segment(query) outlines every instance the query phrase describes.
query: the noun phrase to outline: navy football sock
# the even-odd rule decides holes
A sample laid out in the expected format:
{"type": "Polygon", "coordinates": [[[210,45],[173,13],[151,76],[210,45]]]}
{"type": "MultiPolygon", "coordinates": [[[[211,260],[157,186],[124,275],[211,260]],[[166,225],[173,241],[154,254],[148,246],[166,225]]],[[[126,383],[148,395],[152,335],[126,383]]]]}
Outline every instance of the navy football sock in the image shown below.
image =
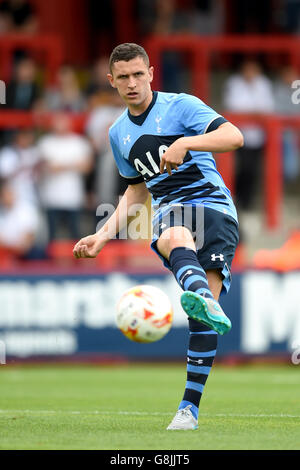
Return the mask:
{"type": "Polygon", "coordinates": [[[179,247],[172,250],[169,259],[169,263],[173,273],[182,289],[186,291],[189,290],[198,293],[203,296],[209,298],[214,298],[209,288],[206,274],[199,262],[195,251],[191,249],[183,247],[179,247]]]}
{"type": "MultiPolygon", "coordinates": [[[[207,378],[209,373],[216,353],[217,343],[217,333],[205,325],[190,318],[189,319],[189,328],[190,334],[189,343],[189,347],[187,355],[187,377],[186,386],[183,398],[178,409],[184,408],[188,405],[192,405],[191,411],[195,418],[198,419],[198,410],[200,401],[207,378]]],[[[199,262],[195,251],[191,249],[183,247],[179,247],[172,250],[169,259],[169,263],[173,273],[182,289],[196,292],[205,297],[214,298],[209,288],[206,274],[199,262]]]]}
{"type": "Polygon", "coordinates": [[[186,386],[183,398],[179,406],[179,409],[185,408],[188,405],[192,405],[191,411],[195,418],[198,419],[198,410],[204,387],[215,357],[217,346],[217,333],[206,326],[192,319],[189,319],[189,328],[190,332],[189,345],[187,356],[187,377],[186,386]]]}

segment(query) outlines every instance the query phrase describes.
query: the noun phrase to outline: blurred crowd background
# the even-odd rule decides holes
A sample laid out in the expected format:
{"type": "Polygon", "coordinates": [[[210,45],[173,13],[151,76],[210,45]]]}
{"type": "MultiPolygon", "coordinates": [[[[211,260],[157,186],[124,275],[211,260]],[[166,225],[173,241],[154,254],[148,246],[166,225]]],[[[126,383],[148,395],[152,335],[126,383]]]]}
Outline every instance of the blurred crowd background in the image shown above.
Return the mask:
{"type": "MultiPolygon", "coordinates": [[[[110,87],[107,80],[109,53],[119,42],[144,42],[155,35],[166,36],[192,34],[196,36],[261,35],[268,37],[297,37],[300,33],[300,0],[59,0],[0,0],[0,56],[10,42],[14,44],[5,60],[0,58],[0,78],[6,83],[6,104],[0,104],[0,251],[20,259],[49,259],[49,244],[61,240],[75,240],[95,230],[97,222],[96,209],[101,202],[115,204],[126,188],[118,173],[109,147],[108,128],[123,111],[124,107],[115,90],[110,87]],[[46,54],[35,47],[47,34],[57,38],[62,45],[63,56],[50,79],[46,54]],[[9,111],[23,114],[23,126],[14,125],[14,114],[10,114],[9,125],[3,124],[9,111]]],[[[284,218],[281,226],[271,233],[265,229],[262,197],[263,183],[262,173],[266,135],[262,126],[250,124],[241,127],[245,140],[245,146],[236,152],[234,169],[235,187],[234,195],[239,211],[241,227],[241,241],[246,249],[246,257],[261,248],[277,248],[300,230],[300,162],[299,129],[285,127],[280,136],[282,169],[284,218]]],[[[283,54],[253,53],[245,54],[229,52],[215,56],[209,79],[212,92],[208,103],[220,113],[243,113],[299,116],[300,105],[292,102],[292,85],[300,76],[300,72],[283,54]]],[[[175,49],[163,53],[161,65],[162,84],[161,91],[192,92],[191,68],[187,57],[175,49]]]]}

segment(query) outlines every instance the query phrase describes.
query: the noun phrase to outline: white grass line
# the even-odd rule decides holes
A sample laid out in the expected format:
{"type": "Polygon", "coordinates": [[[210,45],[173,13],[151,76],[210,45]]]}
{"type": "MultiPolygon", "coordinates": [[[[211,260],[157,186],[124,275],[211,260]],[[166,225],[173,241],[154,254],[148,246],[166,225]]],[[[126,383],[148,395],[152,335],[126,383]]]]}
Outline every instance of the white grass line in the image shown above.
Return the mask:
{"type": "Polygon", "coordinates": [[[0,409],[0,414],[26,413],[27,414],[55,414],[88,415],[130,415],[153,416],[158,416],[163,415],[167,416],[172,415],[175,413],[165,412],[154,412],[132,411],[118,411],[110,410],[112,411],[104,410],[81,411],[65,410],[30,410],[26,409],[22,410],[17,409],[10,410],[6,410],[0,409]]]}
{"type": "MultiPolygon", "coordinates": [[[[25,410],[18,409],[8,410],[0,409],[0,414],[14,414],[21,413],[30,414],[51,414],[53,415],[58,414],[81,415],[108,415],[151,416],[170,416],[174,414],[170,412],[155,412],[133,411],[96,410],[86,411],[62,410],[35,410],[23,409],[25,410]]],[[[228,413],[200,413],[199,418],[204,417],[211,417],[234,418],[293,418],[300,419],[300,415],[286,414],[283,413],[279,414],[250,414],[228,413]]]]}
{"type": "MultiPolygon", "coordinates": [[[[285,413],[277,414],[253,414],[223,413],[219,413],[215,414],[205,414],[205,416],[222,417],[239,417],[244,418],[242,417],[249,418],[296,418],[300,419],[300,415],[284,414],[285,413]]],[[[204,416],[203,414],[200,415],[204,416]]]]}

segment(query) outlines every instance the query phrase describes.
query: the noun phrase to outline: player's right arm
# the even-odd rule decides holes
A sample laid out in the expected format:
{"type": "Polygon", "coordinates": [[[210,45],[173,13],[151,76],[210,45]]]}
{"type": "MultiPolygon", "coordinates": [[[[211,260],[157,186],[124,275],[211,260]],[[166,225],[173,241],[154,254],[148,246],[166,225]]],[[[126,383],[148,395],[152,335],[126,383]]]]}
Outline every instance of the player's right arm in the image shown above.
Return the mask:
{"type": "Polygon", "coordinates": [[[130,208],[135,204],[145,204],[149,194],[146,186],[144,182],[141,183],[129,185],[118,205],[115,211],[99,231],[93,234],[83,238],[74,246],[73,253],[76,258],[95,258],[106,244],[109,241],[115,238],[118,233],[128,225],[131,219],[129,212],[130,208]]]}

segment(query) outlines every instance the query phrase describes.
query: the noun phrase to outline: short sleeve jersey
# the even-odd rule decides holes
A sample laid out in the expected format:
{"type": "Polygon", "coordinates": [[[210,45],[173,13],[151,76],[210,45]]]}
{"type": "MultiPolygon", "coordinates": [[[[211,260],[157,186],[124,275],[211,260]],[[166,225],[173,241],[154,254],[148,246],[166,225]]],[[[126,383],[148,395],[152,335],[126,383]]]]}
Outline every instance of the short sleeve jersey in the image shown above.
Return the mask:
{"type": "Polygon", "coordinates": [[[152,203],[154,211],[167,204],[201,204],[230,215],[237,221],[237,214],[230,193],[216,167],[215,160],[210,152],[196,151],[187,152],[181,165],[169,175],[166,170],[162,175],[160,171],[160,160],[163,154],[171,144],[179,138],[185,136],[193,136],[210,132],[218,128],[226,120],[195,96],[182,93],[181,94],[158,92],[153,92],[153,98],[151,103],[143,114],[134,116],[127,110],[116,120],[109,130],[110,141],[114,157],[120,173],[130,184],[136,184],[144,181],[152,197],[152,203]]]}

